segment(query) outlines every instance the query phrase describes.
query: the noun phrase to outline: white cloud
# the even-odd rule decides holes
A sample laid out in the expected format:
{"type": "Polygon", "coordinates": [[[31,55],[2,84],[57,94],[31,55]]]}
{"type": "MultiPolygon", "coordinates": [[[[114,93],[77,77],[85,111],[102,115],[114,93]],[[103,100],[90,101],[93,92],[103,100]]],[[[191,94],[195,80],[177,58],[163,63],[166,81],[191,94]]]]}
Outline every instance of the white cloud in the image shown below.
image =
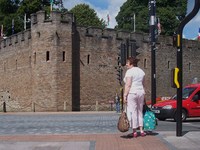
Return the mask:
{"type": "Polygon", "coordinates": [[[87,2],[87,0],[64,0],[64,7],[70,10],[72,8],[76,5],[81,3],[85,3],[89,5],[90,7],[96,11],[98,16],[101,20],[102,17],[106,22],[107,20],[107,14],[109,14],[110,18],[110,20],[108,28],[114,28],[117,24],[115,18],[120,10],[120,8],[126,0],[107,0],[108,5],[109,6],[105,9],[98,7],[96,7],[92,4],[87,2]]]}
{"type": "Polygon", "coordinates": [[[110,16],[110,26],[108,27],[112,28],[116,27],[114,26],[117,25],[115,18],[118,14],[118,13],[120,10],[120,8],[126,0],[109,0],[108,13],[110,16]]]}
{"type": "Polygon", "coordinates": [[[88,3],[84,1],[86,0],[64,0],[64,7],[68,9],[68,10],[72,9],[75,5],[82,3],[87,3],[88,5],[88,3]]]}

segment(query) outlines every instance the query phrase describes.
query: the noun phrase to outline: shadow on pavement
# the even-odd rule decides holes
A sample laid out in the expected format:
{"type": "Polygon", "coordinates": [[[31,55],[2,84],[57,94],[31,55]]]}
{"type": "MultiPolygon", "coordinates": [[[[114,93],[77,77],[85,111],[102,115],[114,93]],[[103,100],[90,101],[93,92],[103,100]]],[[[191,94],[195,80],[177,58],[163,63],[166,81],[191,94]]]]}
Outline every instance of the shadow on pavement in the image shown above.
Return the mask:
{"type": "Polygon", "coordinates": [[[200,122],[200,119],[189,119],[191,120],[187,120],[182,123],[187,122],[200,122]]]}
{"type": "MultiPolygon", "coordinates": [[[[145,131],[148,137],[149,136],[155,136],[159,134],[156,132],[149,131],[145,131]]],[[[133,138],[133,133],[129,133],[129,134],[121,136],[121,138],[123,138],[128,139],[133,138]]],[[[140,134],[137,135],[140,136],[140,134]]]]}
{"type": "MultiPolygon", "coordinates": [[[[187,120],[183,121],[183,123],[188,122],[200,122],[200,118],[199,117],[197,118],[187,118],[187,120]]],[[[173,120],[175,119],[167,119],[164,121],[161,122],[177,122],[173,120]]],[[[159,121],[161,121],[160,119],[159,121]]]]}

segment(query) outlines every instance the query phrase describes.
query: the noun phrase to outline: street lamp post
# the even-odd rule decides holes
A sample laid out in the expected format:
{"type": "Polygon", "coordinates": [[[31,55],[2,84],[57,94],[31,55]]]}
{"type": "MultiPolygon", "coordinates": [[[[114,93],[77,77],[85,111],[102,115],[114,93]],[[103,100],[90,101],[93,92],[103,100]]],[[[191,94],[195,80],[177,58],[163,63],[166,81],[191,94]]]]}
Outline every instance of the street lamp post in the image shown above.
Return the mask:
{"type": "Polygon", "coordinates": [[[156,18],[155,14],[156,10],[156,1],[154,0],[149,0],[149,10],[150,20],[149,24],[150,28],[151,47],[151,101],[152,107],[156,102],[156,57],[155,53],[156,49],[155,45],[156,41],[155,34],[155,26],[156,18]]]}
{"type": "Polygon", "coordinates": [[[136,22],[135,13],[133,13],[133,32],[135,32],[135,27],[136,29],[135,25],[136,24],[135,20],[136,22]]]}

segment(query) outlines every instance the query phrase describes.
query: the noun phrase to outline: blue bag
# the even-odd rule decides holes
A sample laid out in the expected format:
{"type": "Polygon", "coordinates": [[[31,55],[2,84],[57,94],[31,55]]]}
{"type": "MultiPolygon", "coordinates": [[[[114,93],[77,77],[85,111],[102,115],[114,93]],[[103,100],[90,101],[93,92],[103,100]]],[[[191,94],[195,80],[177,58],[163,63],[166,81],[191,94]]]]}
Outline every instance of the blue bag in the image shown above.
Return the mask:
{"type": "Polygon", "coordinates": [[[144,113],[143,123],[144,129],[145,130],[151,131],[155,129],[157,124],[156,119],[154,112],[153,113],[150,109],[146,109],[144,113]]]}

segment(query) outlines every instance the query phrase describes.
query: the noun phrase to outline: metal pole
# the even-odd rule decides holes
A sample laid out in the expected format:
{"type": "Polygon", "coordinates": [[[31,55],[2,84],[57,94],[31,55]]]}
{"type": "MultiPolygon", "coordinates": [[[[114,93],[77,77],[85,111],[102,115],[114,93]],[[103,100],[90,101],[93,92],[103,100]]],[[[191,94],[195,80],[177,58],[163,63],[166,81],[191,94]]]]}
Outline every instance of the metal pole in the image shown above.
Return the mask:
{"type": "Polygon", "coordinates": [[[6,102],[3,102],[3,112],[6,112],[6,102]]]}
{"type": "Polygon", "coordinates": [[[195,4],[193,10],[189,14],[181,23],[178,28],[177,33],[177,68],[179,69],[178,80],[180,87],[181,88],[177,88],[177,110],[176,115],[177,119],[176,126],[176,136],[182,136],[182,62],[183,64],[182,57],[182,33],[185,25],[198,13],[200,6],[200,0],[195,0],[195,4]]]}
{"type": "Polygon", "coordinates": [[[177,119],[176,126],[176,135],[178,136],[182,136],[182,34],[178,34],[177,36],[179,37],[177,39],[179,43],[178,45],[180,45],[177,48],[177,67],[179,70],[178,79],[180,87],[181,88],[177,88],[177,109],[176,118],[177,116],[176,121],[177,119]]]}
{"type": "Polygon", "coordinates": [[[135,31],[135,20],[136,22],[135,17],[135,12],[133,16],[134,26],[134,33],[135,31]]]}
{"type": "Polygon", "coordinates": [[[126,60],[129,56],[129,39],[126,39],[126,60]]]}
{"type": "Polygon", "coordinates": [[[121,101],[122,99],[121,108],[121,112],[123,112],[124,108],[123,109],[124,105],[123,103],[124,103],[123,93],[124,94],[123,88],[121,88],[121,101]]]}
{"type": "Polygon", "coordinates": [[[155,22],[156,22],[155,20],[156,16],[155,18],[156,6],[156,1],[154,0],[149,0],[149,7],[150,23],[150,28],[151,44],[151,101],[152,107],[156,102],[156,62],[155,49],[156,51],[155,42],[156,42],[155,35],[155,22]]]}
{"type": "Polygon", "coordinates": [[[26,30],[26,14],[25,12],[24,19],[24,30],[26,30]]]}

